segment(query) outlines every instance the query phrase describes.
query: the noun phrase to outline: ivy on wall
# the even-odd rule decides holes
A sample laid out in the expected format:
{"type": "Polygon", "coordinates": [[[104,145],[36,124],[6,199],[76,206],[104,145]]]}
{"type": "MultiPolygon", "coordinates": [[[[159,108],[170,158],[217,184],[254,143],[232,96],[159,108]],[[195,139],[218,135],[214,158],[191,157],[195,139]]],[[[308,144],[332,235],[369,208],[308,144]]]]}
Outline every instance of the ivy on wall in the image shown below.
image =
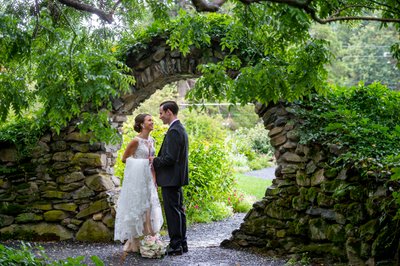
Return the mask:
{"type": "Polygon", "coordinates": [[[313,94],[309,100],[299,101],[296,112],[304,121],[301,134],[303,143],[319,143],[329,146],[338,150],[337,157],[331,159],[331,163],[345,165],[352,164],[368,173],[368,171],[377,171],[388,170],[396,164],[396,156],[400,150],[400,96],[399,92],[390,90],[384,86],[377,83],[371,85],[348,88],[332,88],[325,96],[313,94]]]}
{"type": "MultiPolygon", "coordinates": [[[[348,88],[333,87],[324,95],[313,94],[307,99],[296,102],[294,111],[303,122],[301,129],[301,142],[307,144],[320,144],[330,148],[335,156],[329,158],[330,167],[339,168],[353,168],[360,172],[365,179],[372,178],[388,179],[388,186],[392,187],[393,195],[400,207],[400,186],[398,182],[390,182],[390,179],[400,181],[400,92],[390,90],[386,87],[377,83],[368,86],[360,85],[356,87],[348,88]]],[[[396,216],[400,216],[400,208],[396,216]]]]}

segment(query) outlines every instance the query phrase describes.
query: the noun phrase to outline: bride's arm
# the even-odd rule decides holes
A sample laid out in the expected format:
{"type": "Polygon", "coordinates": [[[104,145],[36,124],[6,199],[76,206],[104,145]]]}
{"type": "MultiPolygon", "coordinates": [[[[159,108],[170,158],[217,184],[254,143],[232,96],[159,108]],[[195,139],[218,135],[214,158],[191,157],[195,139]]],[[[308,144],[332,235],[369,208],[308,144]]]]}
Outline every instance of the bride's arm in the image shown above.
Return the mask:
{"type": "Polygon", "coordinates": [[[153,166],[151,166],[151,171],[153,179],[153,181],[157,189],[156,175],[155,171],[153,166]]]}
{"type": "Polygon", "coordinates": [[[123,155],[122,158],[122,162],[125,163],[127,158],[133,155],[137,148],[139,143],[137,139],[135,138],[130,142],[125,150],[123,155]]]}
{"type": "MultiPolygon", "coordinates": [[[[151,138],[151,146],[149,152],[150,157],[153,157],[154,156],[155,146],[155,142],[154,138],[151,138]]],[[[154,167],[152,163],[150,163],[151,165],[151,171],[153,179],[153,181],[157,189],[156,174],[154,167]]]]}

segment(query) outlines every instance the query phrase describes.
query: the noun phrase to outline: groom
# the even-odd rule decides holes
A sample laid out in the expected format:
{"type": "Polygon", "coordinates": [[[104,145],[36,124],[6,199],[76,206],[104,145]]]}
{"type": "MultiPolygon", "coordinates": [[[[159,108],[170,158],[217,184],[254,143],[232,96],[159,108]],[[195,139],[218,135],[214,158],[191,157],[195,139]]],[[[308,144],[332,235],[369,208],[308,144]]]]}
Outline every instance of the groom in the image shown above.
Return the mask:
{"type": "Polygon", "coordinates": [[[158,186],[162,187],[162,194],[164,207],[170,240],[170,244],[166,252],[170,255],[182,255],[182,253],[188,251],[186,236],[186,217],[183,205],[183,195],[182,186],[188,185],[188,137],[185,128],[177,118],[179,108],[176,102],[172,101],[166,101],[160,104],[159,116],[163,123],[170,125],[157,157],[150,158],[150,162],[152,163],[156,173],[156,178],[158,186]]]}

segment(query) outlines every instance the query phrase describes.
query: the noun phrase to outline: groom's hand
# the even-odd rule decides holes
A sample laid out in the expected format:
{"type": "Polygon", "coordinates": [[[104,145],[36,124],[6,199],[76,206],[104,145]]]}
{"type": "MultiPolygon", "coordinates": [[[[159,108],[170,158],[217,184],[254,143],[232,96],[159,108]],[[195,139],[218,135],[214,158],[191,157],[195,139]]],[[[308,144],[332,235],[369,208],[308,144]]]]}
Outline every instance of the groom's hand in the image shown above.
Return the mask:
{"type": "Polygon", "coordinates": [[[149,156],[149,163],[152,164],[153,164],[154,156],[149,156]]]}

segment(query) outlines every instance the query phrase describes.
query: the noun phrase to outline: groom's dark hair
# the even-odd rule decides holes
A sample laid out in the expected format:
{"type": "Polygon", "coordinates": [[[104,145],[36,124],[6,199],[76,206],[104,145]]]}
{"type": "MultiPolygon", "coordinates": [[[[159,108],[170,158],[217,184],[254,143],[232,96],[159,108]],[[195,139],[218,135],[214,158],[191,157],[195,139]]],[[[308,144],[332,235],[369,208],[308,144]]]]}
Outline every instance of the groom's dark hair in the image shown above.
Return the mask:
{"type": "Polygon", "coordinates": [[[160,106],[164,111],[171,110],[171,112],[175,115],[177,115],[179,110],[179,108],[178,104],[174,101],[165,101],[160,104],[160,106]]]}

